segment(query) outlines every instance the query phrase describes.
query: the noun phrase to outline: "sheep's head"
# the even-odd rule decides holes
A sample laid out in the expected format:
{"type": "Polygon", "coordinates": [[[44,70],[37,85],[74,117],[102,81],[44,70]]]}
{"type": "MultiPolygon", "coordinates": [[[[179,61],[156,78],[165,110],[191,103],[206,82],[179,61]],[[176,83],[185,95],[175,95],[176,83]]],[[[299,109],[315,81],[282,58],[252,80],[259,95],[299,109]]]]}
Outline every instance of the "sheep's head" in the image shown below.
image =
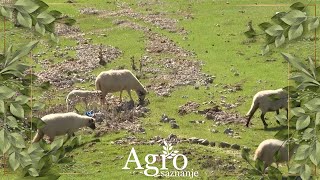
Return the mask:
{"type": "Polygon", "coordinates": [[[90,118],[88,121],[87,126],[92,129],[94,130],[96,128],[95,123],[95,119],[94,118],[90,118]]]}
{"type": "Polygon", "coordinates": [[[147,93],[148,92],[144,92],[139,90],[135,92],[137,93],[139,99],[139,103],[143,103],[145,99],[145,97],[147,93]]]}

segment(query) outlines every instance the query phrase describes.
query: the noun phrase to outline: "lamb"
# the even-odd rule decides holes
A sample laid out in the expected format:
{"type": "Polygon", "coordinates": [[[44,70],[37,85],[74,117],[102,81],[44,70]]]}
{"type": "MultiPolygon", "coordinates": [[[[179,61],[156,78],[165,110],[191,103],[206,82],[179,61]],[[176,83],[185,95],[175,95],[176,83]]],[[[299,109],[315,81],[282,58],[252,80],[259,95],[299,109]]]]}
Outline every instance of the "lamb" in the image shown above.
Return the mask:
{"type": "Polygon", "coordinates": [[[91,117],[80,115],[73,112],[69,112],[67,113],[62,113],[50,114],[43,117],[40,119],[45,123],[44,127],[38,129],[36,134],[32,142],[36,142],[40,141],[46,134],[49,138],[49,142],[51,142],[54,140],[55,136],[58,136],[68,134],[68,137],[73,136],[76,131],[80,129],[78,128],[85,127],[89,127],[94,130],[95,128],[95,119],[91,117]]]}
{"type": "Polygon", "coordinates": [[[258,159],[264,162],[264,170],[274,162],[274,157],[278,154],[277,159],[275,163],[277,163],[276,164],[278,168],[278,163],[287,162],[289,161],[295,150],[297,146],[295,145],[291,147],[289,152],[289,147],[287,141],[283,141],[275,139],[267,139],[260,143],[254,154],[254,158],[255,162],[258,159]]]}
{"type": "Polygon", "coordinates": [[[124,69],[122,70],[112,70],[101,72],[97,77],[95,81],[96,90],[100,90],[102,93],[101,99],[101,104],[105,104],[105,97],[107,93],[111,93],[120,91],[120,103],[122,100],[122,90],[126,90],[129,96],[131,101],[133,101],[130,90],[135,90],[137,94],[139,99],[139,103],[145,102],[144,101],[145,97],[147,93],[147,91],[144,87],[139,81],[133,74],[131,71],[124,69]]]}
{"type": "MultiPolygon", "coordinates": [[[[288,94],[282,89],[279,89],[275,90],[266,90],[258,92],[253,98],[253,101],[250,109],[246,115],[248,117],[246,125],[248,127],[251,119],[255,112],[258,108],[262,111],[261,116],[260,116],[265,128],[266,129],[268,125],[265,121],[264,117],[266,113],[272,111],[276,111],[276,114],[279,114],[279,109],[284,108],[285,108],[287,112],[287,117],[288,115],[288,94]]],[[[277,123],[280,124],[278,120],[277,119],[277,123]]]]}
{"type": "Polygon", "coordinates": [[[88,101],[96,98],[102,95],[100,91],[96,91],[78,90],[73,90],[67,95],[66,99],[67,109],[67,113],[69,110],[69,106],[72,105],[74,106],[76,103],[82,100],[85,104],[87,110],[88,101]]]}

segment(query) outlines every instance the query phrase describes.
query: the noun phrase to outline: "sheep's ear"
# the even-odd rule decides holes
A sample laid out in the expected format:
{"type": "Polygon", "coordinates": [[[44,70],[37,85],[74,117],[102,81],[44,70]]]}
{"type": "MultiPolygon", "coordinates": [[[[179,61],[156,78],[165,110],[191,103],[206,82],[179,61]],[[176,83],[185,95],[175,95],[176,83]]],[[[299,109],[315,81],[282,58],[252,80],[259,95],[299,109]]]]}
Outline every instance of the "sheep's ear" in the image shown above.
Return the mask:
{"type": "Polygon", "coordinates": [[[95,121],[95,118],[91,118],[89,122],[91,123],[95,123],[96,119],[95,121]]]}

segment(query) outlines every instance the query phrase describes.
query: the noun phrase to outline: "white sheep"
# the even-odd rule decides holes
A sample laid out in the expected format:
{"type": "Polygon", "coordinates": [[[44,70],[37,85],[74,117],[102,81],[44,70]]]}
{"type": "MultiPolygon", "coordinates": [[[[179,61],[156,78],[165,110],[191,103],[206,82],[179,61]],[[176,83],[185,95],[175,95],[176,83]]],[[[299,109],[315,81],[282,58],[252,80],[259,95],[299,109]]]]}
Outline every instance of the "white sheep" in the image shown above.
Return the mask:
{"type": "Polygon", "coordinates": [[[73,90],[67,95],[66,99],[67,109],[67,113],[69,110],[69,106],[72,105],[74,106],[77,103],[81,101],[85,103],[86,108],[87,110],[88,101],[91,100],[97,99],[101,96],[101,92],[100,91],[96,91],[78,90],[73,90]]]}
{"type": "Polygon", "coordinates": [[[123,70],[112,70],[101,72],[97,77],[95,81],[96,90],[100,90],[102,93],[101,100],[101,104],[105,104],[105,97],[107,93],[111,93],[120,91],[120,101],[122,101],[122,91],[125,90],[127,91],[131,101],[133,101],[130,90],[135,90],[137,94],[139,99],[139,103],[143,102],[147,93],[146,89],[143,86],[139,81],[133,74],[131,71],[125,69],[123,70]]]}
{"type": "MultiPolygon", "coordinates": [[[[278,89],[276,90],[267,90],[261,91],[255,94],[253,98],[252,104],[250,109],[246,115],[248,117],[246,125],[248,127],[251,119],[254,114],[258,108],[262,111],[261,116],[260,116],[265,128],[267,128],[268,124],[265,121],[264,117],[266,113],[272,111],[276,111],[276,114],[279,114],[279,109],[283,108],[286,109],[288,116],[288,94],[282,89],[278,89]]],[[[279,123],[278,119],[276,123],[279,123]]]]}
{"type": "Polygon", "coordinates": [[[258,159],[264,162],[264,171],[269,166],[276,160],[275,162],[278,168],[278,164],[284,162],[288,162],[292,156],[294,151],[295,150],[297,146],[295,144],[294,147],[290,147],[287,145],[287,141],[283,141],[275,139],[267,139],[260,143],[254,154],[254,158],[255,162],[258,159]],[[278,158],[273,158],[276,157],[278,158]]]}
{"type": "Polygon", "coordinates": [[[45,134],[49,137],[49,141],[51,142],[54,140],[55,136],[58,136],[68,134],[69,138],[71,136],[82,127],[89,127],[94,130],[95,128],[95,119],[91,117],[80,115],[73,112],[70,112],[66,113],[62,113],[50,114],[43,117],[41,119],[45,124],[42,128],[38,129],[36,134],[32,142],[37,142],[41,139],[42,139],[45,134]]]}

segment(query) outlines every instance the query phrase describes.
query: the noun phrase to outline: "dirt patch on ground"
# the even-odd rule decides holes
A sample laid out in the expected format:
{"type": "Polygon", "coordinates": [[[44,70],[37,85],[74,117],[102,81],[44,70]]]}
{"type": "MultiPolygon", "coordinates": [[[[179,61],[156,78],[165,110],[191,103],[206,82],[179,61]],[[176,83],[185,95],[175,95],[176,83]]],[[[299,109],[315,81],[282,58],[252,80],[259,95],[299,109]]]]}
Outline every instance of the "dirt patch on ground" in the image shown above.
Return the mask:
{"type": "Polygon", "coordinates": [[[200,114],[204,114],[207,119],[216,121],[220,122],[224,124],[235,123],[245,124],[247,120],[246,119],[245,117],[241,117],[240,115],[236,113],[226,112],[222,110],[219,106],[214,106],[214,107],[199,111],[197,112],[200,114]]]}
{"type": "Polygon", "coordinates": [[[180,115],[184,115],[188,114],[192,112],[196,112],[196,111],[200,106],[200,104],[195,102],[190,101],[188,102],[182,106],[180,106],[178,112],[180,115]]]}
{"type": "MultiPolygon", "coordinates": [[[[49,81],[50,83],[58,88],[62,89],[70,87],[75,83],[80,82],[89,82],[94,80],[95,76],[91,75],[90,72],[99,66],[99,58],[98,58],[100,50],[100,46],[96,45],[86,44],[82,44],[73,49],[77,50],[76,51],[76,58],[70,58],[61,62],[56,64],[52,64],[47,61],[41,61],[40,63],[43,69],[46,69],[36,74],[40,83],[49,81]]],[[[114,60],[121,55],[121,51],[118,49],[111,46],[102,46],[102,54],[105,61],[108,62],[114,60]]]]}
{"type": "MultiPolygon", "coordinates": [[[[167,31],[175,33],[183,34],[187,34],[187,32],[185,29],[178,27],[178,20],[174,19],[168,18],[165,13],[155,13],[145,14],[134,12],[135,11],[128,7],[117,11],[109,12],[102,12],[98,11],[95,13],[99,14],[99,17],[127,17],[135,19],[145,21],[143,22],[149,23],[161,29],[167,30],[167,31]]],[[[89,11],[92,12],[92,11],[93,10],[89,11]]]]}
{"type": "Polygon", "coordinates": [[[152,77],[150,77],[150,82],[152,82],[150,89],[154,90],[158,96],[169,96],[175,87],[179,86],[194,85],[198,83],[200,85],[205,85],[213,82],[212,76],[201,72],[202,64],[200,61],[190,60],[183,58],[175,57],[177,58],[165,58],[157,60],[153,60],[151,57],[145,56],[146,61],[144,62],[147,68],[143,68],[143,72],[152,74],[152,77]]]}
{"type": "Polygon", "coordinates": [[[72,36],[78,35],[78,33],[81,33],[80,28],[75,26],[68,26],[64,24],[58,24],[58,22],[55,26],[55,33],[60,36],[70,36],[74,35],[72,36]]]}

